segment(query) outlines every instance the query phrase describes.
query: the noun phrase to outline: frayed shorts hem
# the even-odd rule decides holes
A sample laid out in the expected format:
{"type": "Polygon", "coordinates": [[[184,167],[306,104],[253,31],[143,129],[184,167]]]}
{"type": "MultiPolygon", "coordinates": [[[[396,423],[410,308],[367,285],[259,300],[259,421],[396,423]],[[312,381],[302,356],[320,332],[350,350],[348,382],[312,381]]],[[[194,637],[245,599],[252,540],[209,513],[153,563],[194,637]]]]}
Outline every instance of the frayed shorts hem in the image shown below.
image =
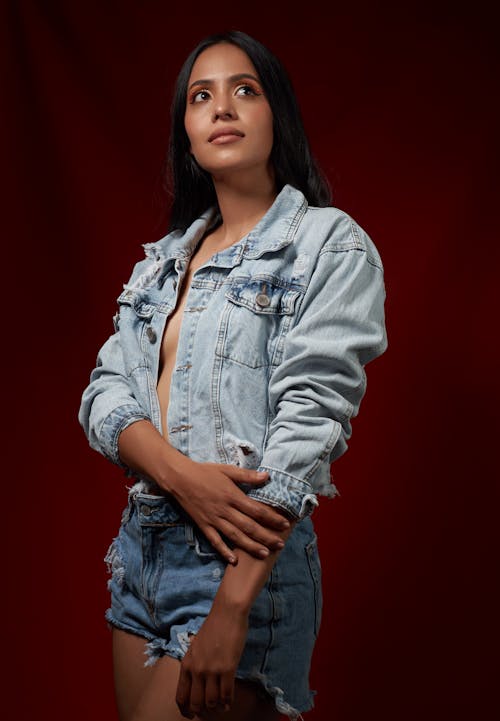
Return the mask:
{"type": "MultiPolygon", "coordinates": [[[[172,498],[131,491],[127,506],[123,511],[120,527],[104,558],[110,576],[108,587],[111,593],[111,604],[105,615],[109,625],[146,639],[144,666],[152,666],[165,654],[182,662],[193,638],[200,630],[209,613],[221,583],[227,564],[200,530],[172,498]]],[[[309,516],[296,525],[250,611],[247,640],[235,674],[236,679],[252,681],[267,700],[273,699],[277,710],[294,721],[313,706],[314,691],[309,688],[308,678],[312,653],[319,629],[322,605],[321,572],[316,535],[309,516]],[[300,636],[301,644],[293,641],[300,636]]]]}
{"type": "MultiPolygon", "coordinates": [[[[186,651],[182,649],[170,648],[164,644],[164,640],[146,631],[138,629],[117,620],[113,616],[109,608],[105,614],[108,629],[116,628],[128,632],[145,639],[148,643],[144,653],[150,657],[145,661],[144,666],[152,666],[161,655],[167,655],[181,662],[186,651]]],[[[235,679],[251,681],[258,683],[265,697],[271,697],[275,704],[276,709],[279,713],[288,717],[292,721],[298,721],[303,719],[301,713],[311,710],[314,706],[312,699],[309,706],[300,710],[296,709],[286,702],[283,690],[277,686],[273,686],[266,676],[257,670],[247,671],[238,669],[235,674],[235,679]]],[[[312,691],[312,696],[317,692],[312,691]]]]}
{"type": "Polygon", "coordinates": [[[179,648],[178,649],[166,646],[165,642],[157,636],[145,630],[140,630],[135,627],[129,625],[115,619],[112,614],[111,609],[108,609],[105,614],[105,618],[107,622],[108,629],[111,630],[115,627],[145,639],[147,641],[145,653],[149,658],[144,662],[144,666],[152,666],[160,656],[165,654],[171,656],[177,660],[182,661],[185,651],[179,648]]]}

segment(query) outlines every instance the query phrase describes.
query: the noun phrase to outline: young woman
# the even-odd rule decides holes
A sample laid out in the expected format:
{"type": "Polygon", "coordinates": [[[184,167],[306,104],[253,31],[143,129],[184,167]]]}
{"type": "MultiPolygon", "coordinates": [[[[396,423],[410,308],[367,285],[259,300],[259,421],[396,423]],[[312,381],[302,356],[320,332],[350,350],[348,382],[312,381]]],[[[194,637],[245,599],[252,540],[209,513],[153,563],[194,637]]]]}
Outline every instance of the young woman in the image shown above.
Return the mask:
{"type": "Polygon", "coordinates": [[[242,32],[231,32],[204,39],[185,61],[178,78],[173,104],[170,155],[173,201],[169,234],[157,242],[144,245],[146,257],[137,263],[119,298],[114,333],[102,346],[78,415],[92,447],[123,468],[133,482],[118,534],[105,557],[110,570],[111,607],[105,614],[112,630],[116,698],[121,721],[172,721],[186,717],[235,720],[297,718],[314,705],[307,677],[322,614],[321,568],[311,515],[320,494],[331,497],[337,492],[330,479],[330,464],[344,452],[367,384],[363,366],[386,350],[383,267],[377,249],[365,231],[348,214],[332,206],[329,188],[311,155],[291,85],[281,64],[263,45],[242,32]]]}

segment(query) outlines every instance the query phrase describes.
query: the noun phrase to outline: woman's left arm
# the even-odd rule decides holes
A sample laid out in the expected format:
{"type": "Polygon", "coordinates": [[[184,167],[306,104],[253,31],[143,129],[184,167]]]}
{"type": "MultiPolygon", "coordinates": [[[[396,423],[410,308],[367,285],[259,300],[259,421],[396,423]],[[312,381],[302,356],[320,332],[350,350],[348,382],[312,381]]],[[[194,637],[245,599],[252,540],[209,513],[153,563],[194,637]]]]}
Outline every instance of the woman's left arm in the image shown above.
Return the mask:
{"type": "MultiPolygon", "coordinates": [[[[182,662],[176,700],[182,713],[186,715],[201,712],[204,708],[212,709],[218,706],[230,707],[234,696],[234,685],[235,673],[243,651],[248,631],[248,617],[253,604],[268,578],[280,552],[271,552],[266,559],[258,559],[241,549],[237,549],[238,562],[236,566],[228,565],[211,610],[197,635],[192,637],[191,645],[182,662]]],[[[291,525],[289,529],[277,533],[285,544],[297,521],[289,518],[291,525]]]]}
{"type": "Polygon", "coordinates": [[[351,419],[357,415],[365,392],[367,379],[364,367],[388,348],[384,308],[385,297],[384,270],[378,250],[366,232],[346,214],[341,213],[322,246],[300,305],[294,316],[294,322],[285,335],[281,360],[271,372],[268,389],[270,416],[262,458],[257,470],[268,470],[270,480],[264,487],[249,490],[248,496],[283,509],[296,518],[311,514],[318,501],[317,495],[332,497],[338,492],[331,480],[331,464],[345,452],[352,433],[351,419]]]}

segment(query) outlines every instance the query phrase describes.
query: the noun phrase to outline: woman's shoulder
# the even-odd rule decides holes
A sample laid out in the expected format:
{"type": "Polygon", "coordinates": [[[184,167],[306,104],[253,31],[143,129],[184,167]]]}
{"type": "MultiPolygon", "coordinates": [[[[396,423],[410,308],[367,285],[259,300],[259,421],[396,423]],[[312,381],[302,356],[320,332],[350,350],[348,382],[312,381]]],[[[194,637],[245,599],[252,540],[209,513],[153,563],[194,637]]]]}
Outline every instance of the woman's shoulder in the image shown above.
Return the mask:
{"type": "Polygon", "coordinates": [[[305,235],[311,234],[322,239],[320,253],[331,251],[336,252],[360,251],[366,253],[369,261],[383,269],[382,261],[377,247],[371,236],[360,223],[347,212],[335,206],[321,207],[309,205],[302,221],[302,230],[305,235]]]}

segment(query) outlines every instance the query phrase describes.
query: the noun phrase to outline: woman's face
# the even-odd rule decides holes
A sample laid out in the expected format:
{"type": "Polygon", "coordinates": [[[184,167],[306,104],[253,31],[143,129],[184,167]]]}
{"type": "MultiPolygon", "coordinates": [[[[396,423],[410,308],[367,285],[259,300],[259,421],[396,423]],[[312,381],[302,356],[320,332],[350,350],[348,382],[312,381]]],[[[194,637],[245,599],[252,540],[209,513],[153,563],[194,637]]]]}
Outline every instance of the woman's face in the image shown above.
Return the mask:
{"type": "Polygon", "coordinates": [[[252,170],[252,177],[256,171],[271,174],[270,155],[273,143],[273,119],[271,109],[265,96],[254,66],[244,51],[231,43],[219,43],[204,50],[195,61],[188,82],[185,118],[185,128],[190,141],[190,151],[200,166],[216,178],[226,176],[226,172],[252,170]],[[213,134],[225,133],[214,139],[213,134]]]}

